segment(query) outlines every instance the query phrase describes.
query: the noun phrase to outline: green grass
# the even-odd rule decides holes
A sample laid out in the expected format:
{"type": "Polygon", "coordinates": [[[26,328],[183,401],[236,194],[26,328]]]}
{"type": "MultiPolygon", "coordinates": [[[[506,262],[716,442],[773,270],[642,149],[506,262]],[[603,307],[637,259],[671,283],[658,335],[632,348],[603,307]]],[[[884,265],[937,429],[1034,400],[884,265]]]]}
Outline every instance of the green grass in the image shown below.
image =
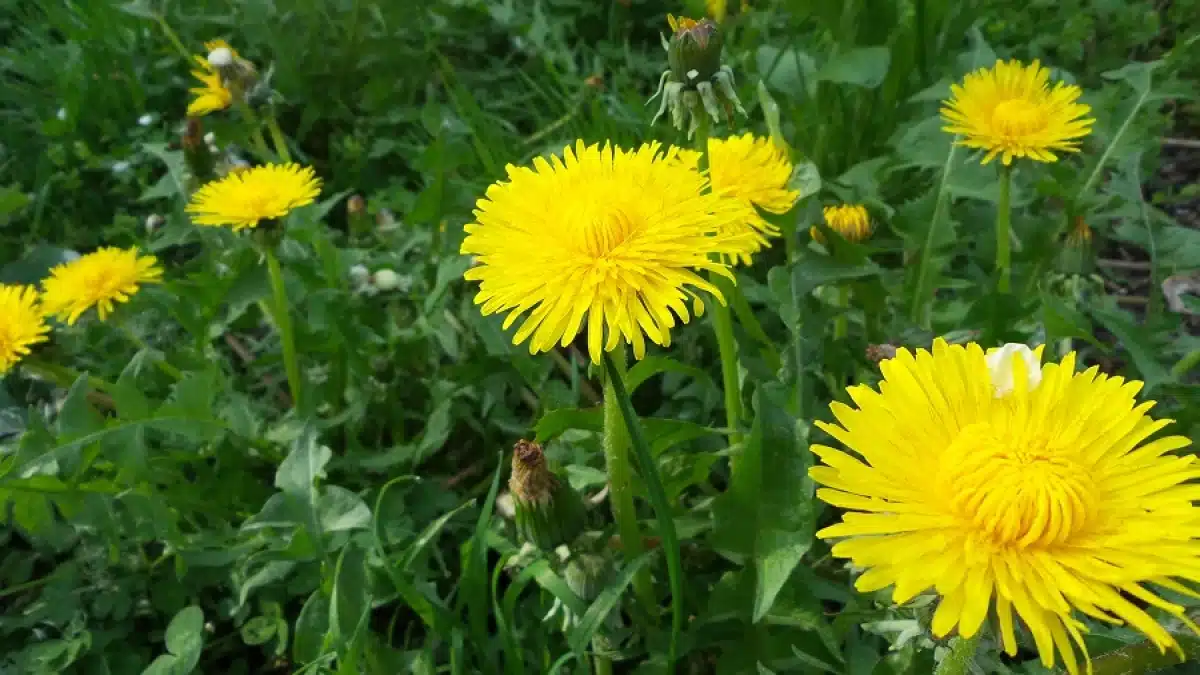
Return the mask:
{"type": "MultiPolygon", "coordinates": [[[[1045,345],[1048,359],[1074,348],[1082,362],[1145,384],[1142,394],[1181,436],[1200,437],[1200,341],[1195,316],[1170,310],[1158,290],[1164,280],[1200,269],[1200,228],[1170,219],[1152,192],[1163,137],[1195,134],[1198,3],[897,0],[731,2],[724,49],[749,116],[713,130],[773,133],[789,145],[812,193],[775,222],[785,235],[739,274],[730,309],[739,363],[722,365],[709,316],[675,329],[670,349],[655,349],[625,375],[630,405],[603,413],[604,375],[577,346],[531,357],[496,316],[481,317],[459,248],[476,202],[510,164],[522,165],[574,142],[688,142],[647,104],[667,60],[659,42],[667,13],[698,13],[682,5],[565,0],[517,1],[84,2],[0,0],[0,283],[37,283],[53,264],[101,245],[137,246],[163,261],[166,282],[139,291],[112,321],[63,326],[0,384],[0,670],[24,673],[605,673],[659,673],[673,657],[679,673],[931,674],[946,642],[931,639],[929,598],[895,608],[888,593],[857,594],[851,569],[813,534],[840,515],[813,495],[809,442],[833,442],[814,426],[853,383],[877,384],[880,371],[868,354],[880,345],[927,347],[934,338],[1045,345]],[[191,224],[183,209],[193,184],[181,146],[191,67],[163,26],[191,53],[222,37],[271,77],[275,114],[294,160],[314,167],[325,183],[319,202],[287,216],[275,276],[249,238],[191,224]],[[1000,58],[1038,59],[1081,87],[1098,122],[1078,153],[1053,164],[1019,164],[1013,182],[1013,295],[993,292],[998,173],[943,132],[937,112],[953,81],[1000,58]],[[604,499],[572,552],[598,555],[609,563],[601,588],[584,588],[558,553],[523,551],[506,510],[509,450],[519,438],[536,439],[572,487],[594,498],[606,482],[602,429],[633,414],[633,502],[646,553],[626,556],[604,499]],[[869,241],[820,247],[809,240],[823,204],[864,203],[877,226],[869,241]],[[375,293],[352,277],[355,266],[398,273],[397,288],[375,293]],[[1067,255],[1062,238],[1079,217],[1094,231],[1090,247],[1067,255]],[[741,426],[727,429],[725,381],[741,382],[741,426]],[[352,231],[348,196],[366,199],[366,227],[352,231]]],[[[1156,658],[1133,630],[1092,622],[1088,643],[1099,672],[1132,672],[1156,658]]],[[[237,113],[202,118],[220,148],[250,162],[272,160],[237,113]]],[[[1018,657],[1001,657],[991,631],[974,659],[981,672],[1040,674],[1032,637],[1021,634],[1018,657]]],[[[1164,618],[1192,656],[1198,642],[1164,618]]],[[[1195,600],[1172,596],[1195,615],[1195,600]]]]}

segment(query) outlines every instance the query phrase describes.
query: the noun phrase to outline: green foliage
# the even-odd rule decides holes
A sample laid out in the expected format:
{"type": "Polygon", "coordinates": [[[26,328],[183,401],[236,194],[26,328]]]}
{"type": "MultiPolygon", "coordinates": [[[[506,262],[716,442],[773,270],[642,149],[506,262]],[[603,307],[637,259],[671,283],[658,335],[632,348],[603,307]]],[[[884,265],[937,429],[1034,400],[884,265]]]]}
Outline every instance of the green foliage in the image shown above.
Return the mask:
{"type": "MultiPolygon", "coordinates": [[[[604,496],[602,372],[574,345],[535,357],[512,345],[499,317],[480,315],[459,248],[476,199],[505,171],[574,141],[684,141],[644,105],[667,61],[660,43],[668,7],[642,2],[439,0],[431,2],[28,2],[0,0],[0,168],[0,282],[37,284],[51,267],[102,245],[139,246],[167,268],[163,284],[144,288],[104,323],[92,317],[61,327],[0,385],[0,671],[27,673],[488,673],[659,673],[672,658],[682,673],[932,673],[946,646],[929,638],[930,596],[896,608],[887,596],[855,593],[851,572],[814,533],[834,517],[813,495],[808,445],[850,384],[878,381],[871,350],[947,340],[1044,344],[1049,358],[1076,349],[1081,361],[1139,381],[1184,436],[1200,434],[1196,316],[1171,309],[1160,293],[1165,281],[1200,270],[1198,223],[1174,219],[1164,205],[1187,188],[1159,180],[1162,136],[1196,137],[1197,2],[866,0],[729,2],[724,49],[750,117],[735,123],[790,145],[805,197],[791,213],[772,217],[784,240],[738,272],[738,291],[730,294],[746,429],[726,429],[717,347],[703,317],[627,370],[622,415],[633,423],[635,517],[646,551],[626,560],[604,496]],[[270,106],[287,146],[259,144],[255,127],[233,111],[202,118],[222,164],[277,160],[283,148],[326,180],[321,199],[281,222],[276,276],[252,237],[191,225],[183,206],[196,185],[181,147],[192,54],[220,36],[256,64],[281,96],[270,106]],[[1017,166],[1013,188],[1014,296],[993,293],[997,172],[945,133],[937,112],[953,81],[1000,58],[1039,59],[1082,87],[1098,122],[1077,156],[1017,166]],[[506,451],[521,437],[542,441],[557,472],[591,500],[588,530],[566,551],[523,548],[508,507],[506,451]],[[871,240],[849,243],[821,223],[821,205],[864,203],[876,227],[871,240]],[[1079,218],[1094,233],[1091,247],[1067,270],[1062,242],[1079,218]],[[364,197],[366,213],[348,213],[349,195],[364,197]],[[604,560],[584,582],[579,560],[604,560]],[[374,283],[382,269],[397,273],[390,288],[374,283]]],[[[1088,639],[1100,673],[1126,662],[1164,666],[1132,630],[1097,625],[1088,639]]],[[[1001,659],[988,636],[975,663],[984,673],[1041,673],[1030,651],[1001,659]]]]}

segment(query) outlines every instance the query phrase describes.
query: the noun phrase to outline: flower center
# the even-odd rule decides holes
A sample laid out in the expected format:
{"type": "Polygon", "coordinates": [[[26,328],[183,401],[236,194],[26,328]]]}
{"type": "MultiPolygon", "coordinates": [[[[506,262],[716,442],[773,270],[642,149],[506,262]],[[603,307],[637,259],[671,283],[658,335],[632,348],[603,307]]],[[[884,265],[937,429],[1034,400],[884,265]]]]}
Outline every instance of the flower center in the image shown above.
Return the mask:
{"type": "Polygon", "coordinates": [[[1021,442],[1001,436],[989,424],[977,424],[962,430],[943,456],[944,485],[950,508],[963,522],[997,545],[1020,548],[1061,544],[1083,529],[1098,505],[1097,488],[1086,470],[1073,459],[1048,446],[1045,438],[1029,438],[1021,442]]]}
{"type": "Polygon", "coordinates": [[[1045,125],[1045,117],[1040,106],[1023,98],[1015,98],[1002,101],[993,110],[992,121],[999,132],[1006,136],[1021,136],[1039,132],[1045,125]]]}
{"type": "Polygon", "coordinates": [[[614,252],[638,230],[638,222],[620,209],[613,209],[592,220],[584,230],[584,249],[589,256],[604,264],[611,263],[609,256],[614,252]]]}

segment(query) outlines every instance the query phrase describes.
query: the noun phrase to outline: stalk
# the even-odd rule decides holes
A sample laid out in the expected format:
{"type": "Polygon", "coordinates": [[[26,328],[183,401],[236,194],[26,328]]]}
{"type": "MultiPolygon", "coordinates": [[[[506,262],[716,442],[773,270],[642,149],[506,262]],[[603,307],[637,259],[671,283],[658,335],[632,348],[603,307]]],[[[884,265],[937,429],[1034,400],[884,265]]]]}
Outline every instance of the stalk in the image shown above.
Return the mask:
{"type": "Polygon", "coordinates": [[[1012,169],[1010,164],[1001,167],[1000,176],[1000,193],[996,223],[997,269],[999,274],[998,283],[998,292],[1003,293],[1009,293],[1011,285],[1011,213],[1010,209],[1011,195],[1011,181],[1012,169]]]}
{"type": "Polygon", "coordinates": [[[267,263],[273,299],[271,306],[271,312],[281,339],[285,370],[294,407],[299,410],[303,410],[302,401],[302,384],[293,328],[290,313],[290,305],[287,297],[282,270],[274,250],[269,246],[264,246],[264,253],[267,263]]]}

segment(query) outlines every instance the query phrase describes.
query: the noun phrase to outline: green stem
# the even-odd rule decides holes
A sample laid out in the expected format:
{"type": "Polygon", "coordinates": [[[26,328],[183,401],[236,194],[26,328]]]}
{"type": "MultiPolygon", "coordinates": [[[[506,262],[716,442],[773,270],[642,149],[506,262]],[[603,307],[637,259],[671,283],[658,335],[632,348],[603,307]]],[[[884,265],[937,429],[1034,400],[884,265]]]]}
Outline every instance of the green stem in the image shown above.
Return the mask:
{"type": "Polygon", "coordinates": [[[288,149],[287,141],[279,125],[273,109],[267,112],[266,121],[267,127],[272,139],[276,153],[283,163],[289,163],[292,161],[290,153],[288,149]]]}
{"type": "Polygon", "coordinates": [[[261,130],[261,124],[257,116],[254,112],[244,101],[239,99],[237,106],[251,133],[250,139],[255,151],[261,160],[268,160],[272,154],[267,145],[261,130]]]}
{"type": "Polygon", "coordinates": [[[183,44],[166,20],[162,14],[155,14],[154,18],[168,39],[185,60],[192,64],[192,54],[183,44]]]}
{"type": "Polygon", "coordinates": [[[997,250],[996,265],[999,276],[998,281],[998,292],[1003,293],[1009,293],[1011,285],[1011,213],[1010,209],[1011,195],[1011,178],[1012,170],[1011,165],[1003,165],[1000,171],[1000,191],[996,223],[996,244],[997,250]]]}
{"type": "Polygon", "coordinates": [[[598,654],[594,654],[593,658],[595,675],[612,675],[613,671],[612,662],[608,657],[598,654]]]}
{"type": "MultiPolygon", "coordinates": [[[[20,367],[41,378],[52,382],[65,389],[69,389],[82,374],[60,365],[44,361],[36,357],[28,356],[20,360],[20,367]]],[[[112,383],[88,374],[88,383],[94,390],[104,392],[111,392],[116,386],[112,383]]]]}
{"type": "MultiPolygon", "coordinates": [[[[659,474],[656,460],[652,454],[623,382],[621,372],[611,355],[605,352],[604,359],[608,380],[611,384],[611,394],[618,404],[647,493],[655,514],[663,551],[666,556],[671,595],[672,629],[667,651],[666,674],[673,675],[679,639],[683,625],[684,583],[679,542],[669,500],[659,474]]],[[[609,396],[606,392],[606,403],[609,396]]]]}
{"type": "Polygon", "coordinates": [[[1200,364],[1200,349],[1194,349],[1177,362],[1172,368],[1170,373],[1177,378],[1181,378],[1193,368],[1200,364]]]}
{"type": "Polygon", "coordinates": [[[950,645],[950,651],[944,658],[935,671],[935,675],[967,675],[970,671],[970,666],[973,661],[980,639],[980,633],[978,632],[973,636],[969,638],[956,637],[950,645]]]}
{"type": "MultiPolygon", "coordinates": [[[[632,464],[630,458],[630,439],[625,425],[622,420],[615,378],[624,378],[625,361],[623,348],[618,348],[616,357],[612,360],[615,364],[605,376],[603,411],[603,447],[609,484],[609,500],[620,538],[625,560],[630,562],[638,558],[644,551],[642,536],[638,523],[634,499],[632,464]]],[[[657,604],[648,570],[644,567],[633,579],[634,592],[648,614],[652,615],[657,604]]],[[[624,391],[623,382],[620,389],[624,391]]]]}
{"type": "Polygon", "coordinates": [[[836,301],[839,312],[835,319],[833,336],[835,341],[843,340],[847,337],[848,331],[848,321],[846,313],[849,309],[851,289],[848,285],[842,284],[837,287],[836,291],[837,297],[836,301]]]}
{"type": "MultiPolygon", "coordinates": [[[[721,367],[726,417],[726,424],[730,431],[730,443],[736,445],[742,442],[741,426],[742,410],[737,349],[733,328],[731,309],[727,303],[715,302],[712,305],[713,326],[717,341],[721,367]]],[[[727,279],[712,272],[710,279],[722,291],[730,285],[727,279]]]]}
{"type": "Polygon", "coordinates": [[[165,354],[151,347],[125,324],[120,322],[116,322],[116,326],[119,332],[132,344],[139,350],[149,352],[154,356],[153,360],[155,364],[163,373],[176,380],[181,380],[184,375],[178,368],[166,361],[165,354]]]}
{"type": "Polygon", "coordinates": [[[269,247],[264,247],[264,253],[268,267],[273,299],[271,306],[274,321],[280,336],[287,379],[294,407],[299,410],[303,410],[302,399],[302,384],[296,348],[295,337],[290,314],[290,305],[288,300],[281,266],[273,249],[269,247]]]}

